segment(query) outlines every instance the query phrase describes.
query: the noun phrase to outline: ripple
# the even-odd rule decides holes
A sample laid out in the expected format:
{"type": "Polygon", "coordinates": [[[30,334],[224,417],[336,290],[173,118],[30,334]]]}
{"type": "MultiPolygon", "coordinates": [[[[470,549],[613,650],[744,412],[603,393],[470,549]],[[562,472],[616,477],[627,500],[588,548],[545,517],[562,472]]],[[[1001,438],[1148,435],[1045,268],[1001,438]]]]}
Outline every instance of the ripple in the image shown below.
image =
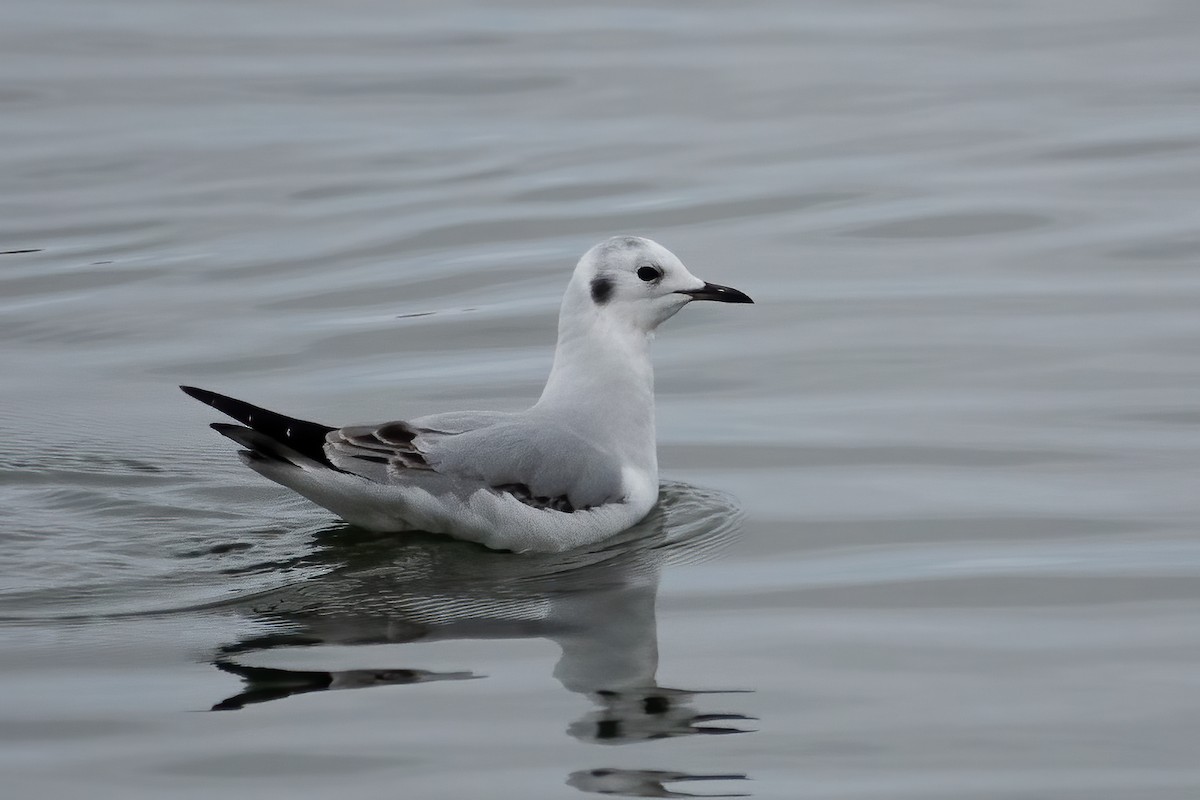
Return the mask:
{"type": "Polygon", "coordinates": [[[716,556],[739,532],[743,513],[730,495],[677,483],[664,483],[659,504],[645,520],[621,534],[593,546],[563,553],[502,554],[475,544],[431,534],[381,535],[346,526],[333,527],[317,537],[316,549],[288,564],[318,572],[319,576],[270,591],[221,601],[221,607],[254,609],[256,614],[269,607],[276,614],[316,607],[325,615],[387,613],[401,606],[410,617],[418,607],[439,617],[477,614],[480,606],[509,616],[531,614],[550,595],[657,574],[664,566],[707,561],[716,556]]]}
{"type": "Polygon", "coordinates": [[[962,212],[910,217],[888,222],[860,227],[849,230],[844,235],[868,238],[918,238],[949,239],[1017,232],[1050,226],[1053,220],[1048,216],[1019,212],[962,212]]]}
{"type": "Polygon", "coordinates": [[[589,200],[619,196],[641,194],[648,191],[650,187],[646,184],[633,182],[618,182],[610,183],[598,182],[592,183],[580,182],[525,190],[514,193],[513,199],[517,201],[532,202],[567,202],[583,200],[589,200]]]}
{"type": "Polygon", "coordinates": [[[406,237],[402,243],[404,248],[414,250],[437,249],[469,242],[493,242],[536,241],[550,231],[556,236],[596,235],[597,231],[610,230],[643,231],[751,217],[755,218],[784,215],[798,211],[846,203],[859,198],[861,194],[853,192],[814,192],[806,193],[684,203],[658,208],[645,208],[634,211],[612,211],[584,216],[552,216],[481,220],[446,226],[433,226],[406,237]]]}
{"type": "Polygon", "coordinates": [[[1190,152],[1200,148],[1200,144],[1193,139],[1146,139],[1100,142],[1063,147],[1045,152],[1041,157],[1056,160],[1096,160],[1109,161],[1117,159],[1131,159],[1173,153],[1190,152]]]}
{"type": "Polygon", "coordinates": [[[361,77],[315,78],[309,75],[292,82],[263,84],[268,91],[275,92],[282,89],[307,97],[355,97],[440,96],[470,97],[514,94],[551,89],[564,83],[562,77],[543,74],[515,75],[497,75],[449,73],[442,75],[434,75],[395,79],[391,78],[379,79],[361,77]]]}
{"type": "MultiPolygon", "coordinates": [[[[450,595],[459,614],[477,606],[527,605],[548,592],[574,591],[593,580],[609,581],[617,572],[627,581],[670,564],[692,563],[713,558],[739,530],[742,516],[736,502],[729,495],[676,483],[664,483],[659,504],[647,519],[627,531],[590,548],[559,554],[508,554],[435,534],[378,535],[340,524],[322,529],[319,522],[293,528],[251,528],[243,516],[231,519],[223,541],[182,548],[174,554],[146,554],[138,538],[117,549],[94,538],[99,508],[117,527],[148,519],[151,510],[144,501],[117,500],[100,493],[61,488],[32,502],[82,507],[71,513],[77,518],[93,520],[93,529],[76,535],[61,527],[56,533],[56,553],[12,552],[10,556],[29,565],[40,556],[45,568],[26,573],[25,579],[2,593],[7,611],[0,619],[10,622],[120,618],[219,610],[308,607],[315,603],[331,614],[340,608],[360,610],[437,596],[439,609],[450,595]]],[[[167,522],[173,517],[165,507],[153,517],[167,522]]],[[[44,550],[42,539],[30,540],[24,547],[44,550]]],[[[211,541],[215,532],[198,534],[211,541]]],[[[60,525],[70,518],[54,516],[60,525]]]]}
{"type": "Polygon", "coordinates": [[[1112,250],[1112,255],[1119,258],[1140,259],[1146,259],[1160,261],[1193,261],[1200,257],[1200,238],[1190,237],[1174,238],[1168,237],[1136,243],[1112,250]]]}

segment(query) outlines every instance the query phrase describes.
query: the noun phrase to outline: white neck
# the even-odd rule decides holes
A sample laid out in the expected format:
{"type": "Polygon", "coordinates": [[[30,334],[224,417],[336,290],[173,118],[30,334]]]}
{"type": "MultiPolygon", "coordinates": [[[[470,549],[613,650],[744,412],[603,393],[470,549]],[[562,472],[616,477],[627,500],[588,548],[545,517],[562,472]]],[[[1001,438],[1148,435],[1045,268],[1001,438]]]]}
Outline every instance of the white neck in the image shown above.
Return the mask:
{"type": "Polygon", "coordinates": [[[555,411],[594,440],[611,443],[611,449],[624,460],[657,476],[653,371],[648,348],[653,336],[596,307],[589,298],[568,291],[560,318],[558,339],[552,368],[544,390],[535,408],[555,411]]]}

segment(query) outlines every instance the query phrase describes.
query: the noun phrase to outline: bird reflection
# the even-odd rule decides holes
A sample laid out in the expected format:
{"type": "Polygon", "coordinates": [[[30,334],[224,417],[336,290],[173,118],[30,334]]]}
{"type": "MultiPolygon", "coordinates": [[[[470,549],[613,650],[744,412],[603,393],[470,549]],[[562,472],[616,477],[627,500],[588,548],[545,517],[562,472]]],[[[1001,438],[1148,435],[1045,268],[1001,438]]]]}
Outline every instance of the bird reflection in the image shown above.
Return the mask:
{"type": "Polygon", "coordinates": [[[664,784],[680,782],[746,780],[745,774],[695,774],[658,770],[632,770],[603,768],[573,772],[568,778],[567,784],[586,792],[608,795],[644,797],[680,797],[695,798],[700,797],[719,798],[746,797],[746,793],[700,794],[669,790],[664,784]]]}
{"type": "MultiPolygon", "coordinates": [[[[332,671],[281,669],[251,665],[254,655],[280,648],[429,642],[454,639],[545,638],[562,648],[553,676],[568,690],[591,698],[594,710],[567,725],[569,735],[587,742],[618,744],[689,735],[742,733],[750,717],[736,713],[698,711],[695,706],[708,693],[660,687],[656,680],[658,657],[655,605],[660,574],[665,566],[708,558],[727,543],[740,527],[740,514],[728,496],[680,484],[665,484],[656,510],[638,526],[591,549],[559,554],[501,554],[472,544],[433,536],[381,536],[343,527],[319,535],[316,548],[297,565],[322,571],[318,576],[233,604],[237,610],[277,632],[247,637],[223,647],[212,663],[219,669],[243,679],[243,691],[214,705],[213,710],[233,710],[309,692],[479,678],[472,672],[437,672],[407,667],[332,671]]],[[[673,773],[628,773],[605,769],[572,773],[568,783],[583,790],[637,796],[688,796],[663,789],[663,782],[704,778],[673,773]]]]}
{"type": "Polygon", "coordinates": [[[227,661],[218,660],[213,663],[220,670],[242,677],[246,683],[245,690],[214,705],[212,710],[237,710],[251,704],[270,701],[308,692],[341,689],[364,688],[373,686],[418,683],[436,680],[453,680],[477,677],[468,672],[439,673],[416,669],[322,671],[280,669],[249,666],[227,661]]]}

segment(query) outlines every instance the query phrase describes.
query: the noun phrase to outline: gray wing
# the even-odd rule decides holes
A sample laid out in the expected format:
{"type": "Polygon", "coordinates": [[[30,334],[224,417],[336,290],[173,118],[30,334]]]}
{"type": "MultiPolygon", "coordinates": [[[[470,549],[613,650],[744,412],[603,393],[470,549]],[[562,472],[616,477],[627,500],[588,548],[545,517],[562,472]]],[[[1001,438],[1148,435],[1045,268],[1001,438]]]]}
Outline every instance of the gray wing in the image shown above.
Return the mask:
{"type": "Polygon", "coordinates": [[[386,423],[378,426],[352,426],[331,431],[326,438],[326,452],[336,467],[381,483],[402,482],[430,472],[471,484],[480,484],[536,507],[568,511],[584,509],[620,499],[622,480],[619,460],[565,426],[527,414],[460,412],[386,423]]]}

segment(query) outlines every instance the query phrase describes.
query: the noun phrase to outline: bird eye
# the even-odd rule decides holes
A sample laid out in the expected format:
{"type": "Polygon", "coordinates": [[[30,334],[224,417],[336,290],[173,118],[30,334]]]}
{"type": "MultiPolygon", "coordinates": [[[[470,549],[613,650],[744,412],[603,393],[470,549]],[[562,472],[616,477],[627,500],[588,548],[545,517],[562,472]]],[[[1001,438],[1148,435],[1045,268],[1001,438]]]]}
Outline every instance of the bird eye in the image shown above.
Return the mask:
{"type": "Polygon", "coordinates": [[[637,274],[640,279],[646,282],[651,282],[660,279],[663,274],[662,270],[656,267],[650,266],[642,266],[637,270],[637,274]]]}

